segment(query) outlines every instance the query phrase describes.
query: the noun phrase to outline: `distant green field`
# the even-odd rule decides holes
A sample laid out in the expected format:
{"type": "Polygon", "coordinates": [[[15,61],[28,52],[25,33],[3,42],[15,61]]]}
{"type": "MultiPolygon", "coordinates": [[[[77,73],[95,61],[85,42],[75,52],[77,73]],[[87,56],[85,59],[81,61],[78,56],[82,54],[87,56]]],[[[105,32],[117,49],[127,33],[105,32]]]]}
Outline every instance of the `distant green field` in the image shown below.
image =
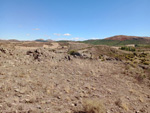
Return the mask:
{"type": "Polygon", "coordinates": [[[119,43],[121,41],[108,40],[85,40],[87,41],[83,41],[81,42],[86,43],[96,45],[106,45],[113,46],[119,43]]]}

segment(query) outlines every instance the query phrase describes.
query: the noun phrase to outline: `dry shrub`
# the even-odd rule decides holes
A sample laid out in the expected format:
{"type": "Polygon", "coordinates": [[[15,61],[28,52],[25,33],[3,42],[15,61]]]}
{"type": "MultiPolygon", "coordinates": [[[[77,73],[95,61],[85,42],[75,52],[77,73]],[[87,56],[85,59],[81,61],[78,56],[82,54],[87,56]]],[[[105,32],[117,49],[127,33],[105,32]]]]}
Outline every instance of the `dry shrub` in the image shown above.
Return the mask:
{"type": "Polygon", "coordinates": [[[127,111],[129,110],[127,105],[121,98],[119,99],[114,103],[117,105],[117,106],[127,111]]]}
{"type": "Polygon", "coordinates": [[[138,75],[135,77],[139,83],[142,83],[143,81],[146,77],[146,75],[139,74],[141,75],[138,75]]]}
{"type": "Polygon", "coordinates": [[[101,103],[100,101],[95,99],[91,100],[92,99],[88,99],[83,102],[84,112],[87,113],[106,113],[106,110],[103,104],[102,105],[102,101],[101,103]]]}

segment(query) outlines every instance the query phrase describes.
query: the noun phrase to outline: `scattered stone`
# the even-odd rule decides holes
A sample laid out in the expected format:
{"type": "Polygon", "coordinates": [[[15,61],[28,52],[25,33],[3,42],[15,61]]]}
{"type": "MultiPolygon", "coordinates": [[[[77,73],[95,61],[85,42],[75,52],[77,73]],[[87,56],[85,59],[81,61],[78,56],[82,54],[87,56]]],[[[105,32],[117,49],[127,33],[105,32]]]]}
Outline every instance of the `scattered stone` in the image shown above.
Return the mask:
{"type": "Polygon", "coordinates": [[[1,52],[6,54],[6,50],[4,48],[0,48],[0,50],[1,52]]]}
{"type": "Polygon", "coordinates": [[[18,107],[18,110],[22,111],[23,109],[23,108],[20,104],[18,107]]]}
{"type": "Polygon", "coordinates": [[[12,104],[8,102],[7,101],[7,106],[10,107],[12,106],[12,104]]]}
{"type": "Polygon", "coordinates": [[[41,109],[41,106],[39,105],[36,106],[38,107],[36,108],[41,109]]]}

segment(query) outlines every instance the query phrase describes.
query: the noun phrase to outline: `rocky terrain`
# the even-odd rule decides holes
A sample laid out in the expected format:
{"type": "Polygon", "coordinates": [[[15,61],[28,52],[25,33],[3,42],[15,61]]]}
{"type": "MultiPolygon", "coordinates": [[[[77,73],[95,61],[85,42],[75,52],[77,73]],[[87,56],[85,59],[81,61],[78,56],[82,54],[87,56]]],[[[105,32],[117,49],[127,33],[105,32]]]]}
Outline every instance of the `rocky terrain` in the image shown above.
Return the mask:
{"type": "MultiPolygon", "coordinates": [[[[93,46],[85,44],[73,43],[63,44],[54,42],[50,43],[42,42],[1,42],[0,45],[0,112],[3,113],[150,113],[150,82],[148,78],[143,79],[139,78],[139,71],[145,74],[147,77],[150,73],[145,71],[143,67],[134,68],[134,66],[128,68],[128,64],[121,59],[112,57],[112,53],[115,53],[117,55],[124,53],[114,48],[102,46],[93,46]],[[78,52],[74,51],[78,49],[78,52]],[[108,52],[112,52],[109,55],[108,52]],[[101,56],[103,58],[98,58],[101,56]]],[[[149,68],[149,65],[146,67],[149,68]]]]}

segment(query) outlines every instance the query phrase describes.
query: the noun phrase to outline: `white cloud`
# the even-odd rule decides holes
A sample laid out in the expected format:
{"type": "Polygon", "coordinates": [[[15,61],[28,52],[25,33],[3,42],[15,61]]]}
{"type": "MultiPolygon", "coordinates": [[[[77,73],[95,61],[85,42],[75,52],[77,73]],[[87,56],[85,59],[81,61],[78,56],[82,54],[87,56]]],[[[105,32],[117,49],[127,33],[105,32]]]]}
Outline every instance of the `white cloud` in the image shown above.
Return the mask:
{"type": "Polygon", "coordinates": [[[54,35],[59,36],[60,36],[62,35],[58,33],[54,33],[54,35]]]}
{"type": "Polygon", "coordinates": [[[30,36],[30,34],[26,34],[26,36],[30,36]]]}
{"type": "Polygon", "coordinates": [[[71,36],[71,34],[67,33],[65,33],[64,36],[71,36]]]}
{"type": "Polygon", "coordinates": [[[54,35],[59,36],[70,36],[72,35],[68,33],[62,34],[58,33],[54,33],[54,35]]]}
{"type": "Polygon", "coordinates": [[[31,29],[34,30],[41,30],[38,28],[33,28],[35,29],[31,29]]]}

